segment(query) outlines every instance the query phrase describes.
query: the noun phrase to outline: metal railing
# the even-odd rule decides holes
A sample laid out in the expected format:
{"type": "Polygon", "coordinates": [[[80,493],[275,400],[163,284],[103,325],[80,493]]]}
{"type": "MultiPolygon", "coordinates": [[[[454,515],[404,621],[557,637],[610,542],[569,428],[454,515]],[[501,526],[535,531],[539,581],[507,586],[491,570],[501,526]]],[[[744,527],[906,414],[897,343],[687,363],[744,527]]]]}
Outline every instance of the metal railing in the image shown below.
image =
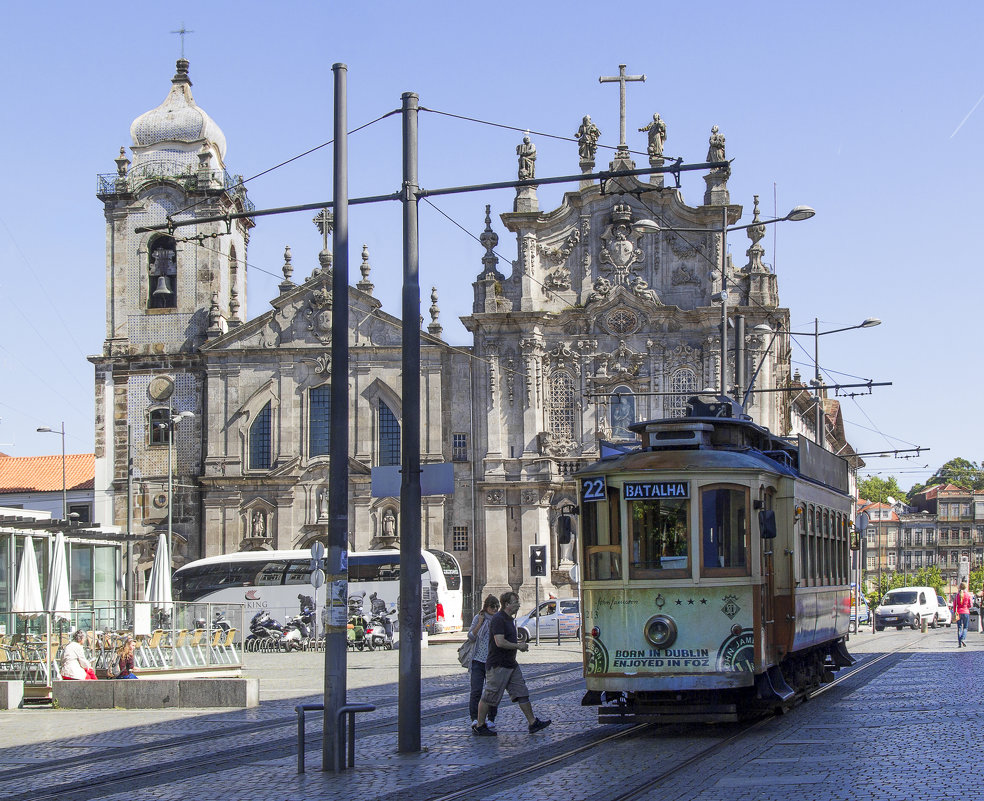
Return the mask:
{"type": "Polygon", "coordinates": [[[51,680],[60,677],[59,668],[64,650],[78,629],[86,633],[82,643],[86,658],[99,677],[107,670],[117,649],[131,636],[134,640],[135,671],[140,674],[226,670],[241,669],[244,616],[244,605],[172,602],[169,609],[154,609],[149,602],[125,602],[90,600],[76,600],[67,620],[42,611],[31,615],[8,615],[14,621],[11,633],[0,634],[0,679],[19,679],[30,685],[50,686],[51,680]]]}

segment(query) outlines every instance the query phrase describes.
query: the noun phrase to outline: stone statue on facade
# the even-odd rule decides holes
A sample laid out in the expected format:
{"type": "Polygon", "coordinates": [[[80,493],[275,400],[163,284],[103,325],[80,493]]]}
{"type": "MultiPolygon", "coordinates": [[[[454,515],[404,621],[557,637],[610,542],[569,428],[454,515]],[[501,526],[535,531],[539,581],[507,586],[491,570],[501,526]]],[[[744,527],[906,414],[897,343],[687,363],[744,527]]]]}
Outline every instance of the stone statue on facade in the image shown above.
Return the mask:
{"type": "Polygon", "coordinates": [[[516,151],[519,158],[518,177],[521,180],[530,180],[535,178],[536,149],[528,134],[525,135],[521,144],[517,146],[516,151]]]}
{"type": "Polygon", "coordinates": [[[329,517],[329,510],[328,493],[326,489],[322,488],[318,494],[317,503],[317,513],[319,519],[324,519],[329,517]]]}
{"type": "MultiPolygon", "coordinates": [[[[709,148],[706,159],[709,162],[718,162],[726,160],[725,147],[725,136],[719,132],[719,127],[715,124],[711,130],[711,134],[709,138],[709,148]]],[[[722,170],[727,168],[718,168],[722,170]]]]}
{"type": "Polygon", "coordinates": [[[574,135],[579,143],[579,157],[581,161],[588,162],[594,162],[601,133],[597,126],[591,120],[590,115],[585,115],[578,130],[574,135]]]}
{"type": "Polygon", "coordinates": [[[396,534],[396,521],[395,516],[392,511],[388,509],[384,515],[382,523],[383,536],[387,538],[395,538],[396,534]]]}
{"type": "Polygon", "coordinates": [[[260,511],[254,511],[252,516],[251,529],[251,536],[255,538],[260,538],[265,537],[266,531],[266,514],[260,511]]]}
{"type": "Polygon", "coordinates": [[[644,127],[637,129],[641,132],[648,132],[648,154],[651,158],[656,157],[661,157],[663,154],[663,149],[666,137],[666,125],[658,113],[654,113],[652,121],[644,127]]]}

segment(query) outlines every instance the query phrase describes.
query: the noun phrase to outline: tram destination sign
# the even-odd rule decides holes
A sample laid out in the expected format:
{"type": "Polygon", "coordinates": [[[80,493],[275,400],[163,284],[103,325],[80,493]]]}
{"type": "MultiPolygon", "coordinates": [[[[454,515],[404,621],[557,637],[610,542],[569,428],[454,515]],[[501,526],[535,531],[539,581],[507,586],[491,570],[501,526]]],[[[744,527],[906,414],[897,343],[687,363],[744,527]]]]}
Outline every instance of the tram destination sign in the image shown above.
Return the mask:
{"type": "Polygon", "coordinates": [[[662,498],[673,499],[684,499],[689,497],[689,482],[683,481],[667,481],[662,482],[625,482],[623,486],[623,496],[627,500],[658,499],[662,498]]]}

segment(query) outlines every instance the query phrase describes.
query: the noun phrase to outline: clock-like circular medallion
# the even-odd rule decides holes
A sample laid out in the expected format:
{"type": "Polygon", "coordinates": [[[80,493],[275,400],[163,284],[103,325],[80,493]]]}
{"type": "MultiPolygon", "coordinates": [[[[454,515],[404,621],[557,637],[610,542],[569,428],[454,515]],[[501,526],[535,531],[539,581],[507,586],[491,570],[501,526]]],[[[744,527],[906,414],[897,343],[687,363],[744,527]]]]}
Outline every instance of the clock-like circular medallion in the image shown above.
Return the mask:
{"type": "Polygon", "coordinates": [[[161,492],[157,494],[153,497],[153,503],[156,508],[163,508],[167,506],[168,500],[166,493],[161,492]]]}
{"type": "Polygon", "coordinates": [[[174,391],[174,383],[172,379],[166,376],[158,376],[153,378],[148,387],[148,393],[151,399],[158,402],[166,400],[171,397],[174,391]]]}

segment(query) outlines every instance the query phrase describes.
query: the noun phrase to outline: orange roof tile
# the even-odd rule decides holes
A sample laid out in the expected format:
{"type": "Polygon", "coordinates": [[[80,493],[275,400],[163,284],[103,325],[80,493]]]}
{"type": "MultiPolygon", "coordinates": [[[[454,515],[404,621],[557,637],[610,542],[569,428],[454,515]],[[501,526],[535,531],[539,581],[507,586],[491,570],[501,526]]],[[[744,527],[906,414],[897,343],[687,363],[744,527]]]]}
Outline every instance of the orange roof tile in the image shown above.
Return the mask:
{"type": "MultiPolygon", "coordinates": [[[[62,456],[21,457],[0,456],[0,492],[38,492],[62,490],[62,456]]],[[[65,485],[68,490],[94,489],[94,454],[66,454],[65,459],[65,485]]]]}

